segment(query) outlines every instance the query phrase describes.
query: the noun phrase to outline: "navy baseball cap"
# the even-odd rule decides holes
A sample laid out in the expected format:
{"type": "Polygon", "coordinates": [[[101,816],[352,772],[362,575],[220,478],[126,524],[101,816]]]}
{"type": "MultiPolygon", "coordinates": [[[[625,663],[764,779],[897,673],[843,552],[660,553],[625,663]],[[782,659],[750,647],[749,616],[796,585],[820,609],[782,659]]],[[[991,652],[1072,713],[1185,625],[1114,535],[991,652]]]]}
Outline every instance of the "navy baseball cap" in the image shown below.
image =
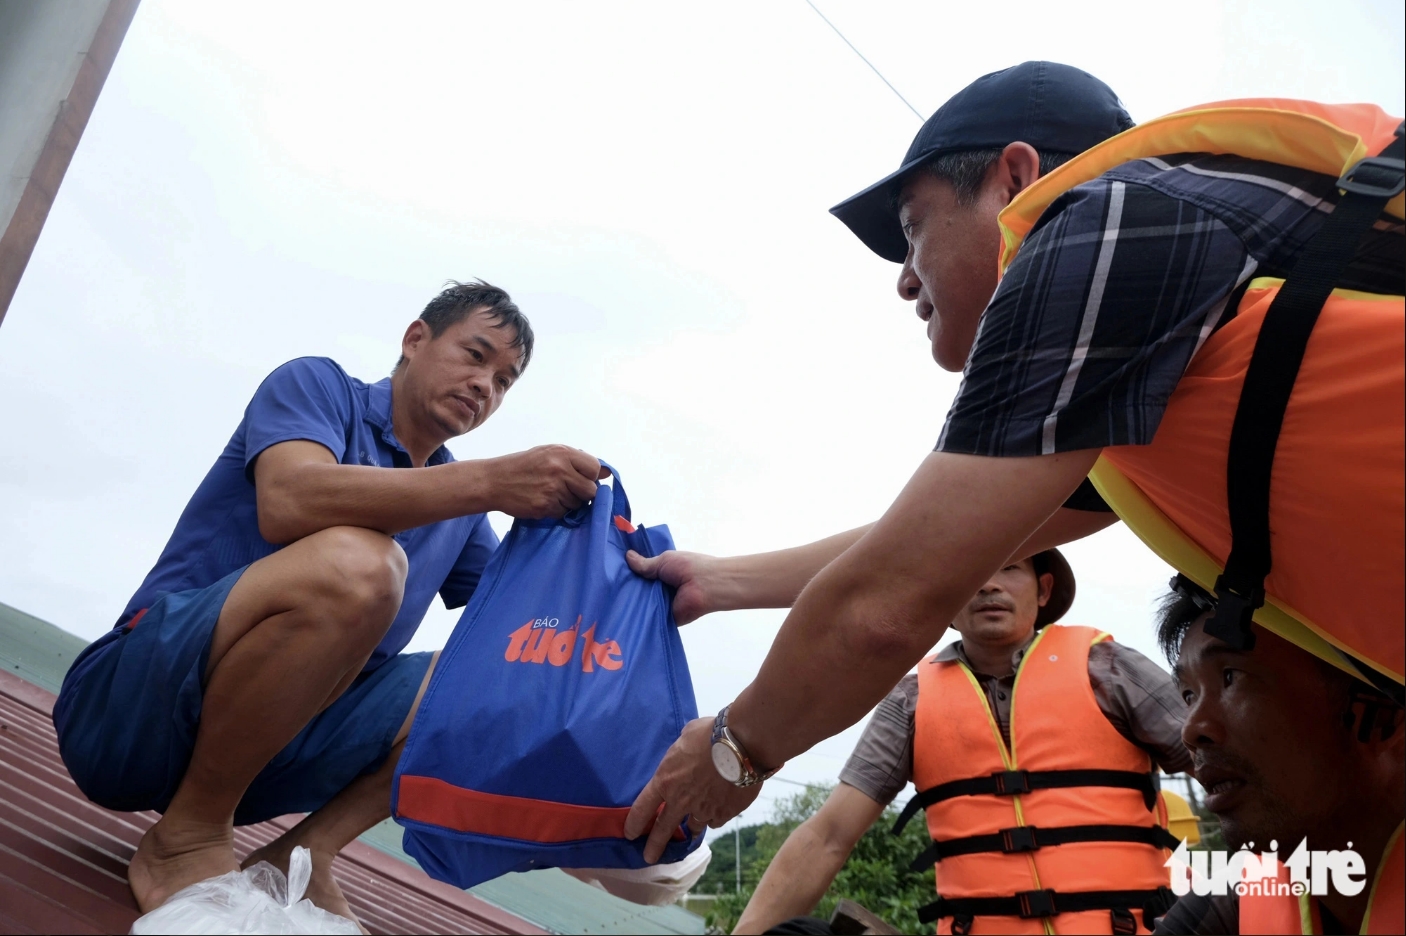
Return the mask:
{"type": "Polygon", "coordinates": [[[904,261],[908,245],[892,203],[895,191],[907,173],[936,155],[958,151],[1003,148],[1014,141],[1026,142],[1041,152],[1080,153],[1135,125],[1115,93],[1104,83],[1080,69],[1052,62],[1032,61],[983,76],[952,97],[926,121],[911,144],[898,170],[831,209],[874,253],[897,264],[904,261]]]}

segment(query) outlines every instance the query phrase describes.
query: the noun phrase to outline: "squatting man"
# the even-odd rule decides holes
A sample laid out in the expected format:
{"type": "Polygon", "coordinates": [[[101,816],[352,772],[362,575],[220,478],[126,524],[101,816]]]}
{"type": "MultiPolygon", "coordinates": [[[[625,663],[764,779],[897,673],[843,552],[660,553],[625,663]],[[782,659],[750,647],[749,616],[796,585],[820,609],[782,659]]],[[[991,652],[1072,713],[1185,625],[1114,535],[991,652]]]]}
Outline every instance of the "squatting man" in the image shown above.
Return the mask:
{"type": "Polygon", "coordinates": [[[256,390],[233,436],[186,506],[164,551],[111,630],[83,651],[66,676],[54,713],[62,758],[82,791],[96,803],[116,810],[156,810],[164,815],[142,838],[127,874],[140,909],[147,913],[190,884],[239,869],[231,829],[289,813],[311,813],[288,833],[243,859],[246,866],[264,859],[285,870],[293,847],[307,846],[314,864],[307,897],[327,911],[353,916],[329,869],[339,849],[390,814],[391,777],[437,654],[403,652],[437,592],[450,609],[466,605],[498,541],[484,514],[494,510],[522,518],[558,517],[591,499],[604,472],[596,458],[566,446],[546,446],[498,458],[456,462],[444,444],[485,424],[530,364],[534,337],[528,320],[503,290],[478,280],[446,287],[405,330],[393,375],[371,385],[350,377],[330,358],[300,358],[275,369],[256,390]]]}

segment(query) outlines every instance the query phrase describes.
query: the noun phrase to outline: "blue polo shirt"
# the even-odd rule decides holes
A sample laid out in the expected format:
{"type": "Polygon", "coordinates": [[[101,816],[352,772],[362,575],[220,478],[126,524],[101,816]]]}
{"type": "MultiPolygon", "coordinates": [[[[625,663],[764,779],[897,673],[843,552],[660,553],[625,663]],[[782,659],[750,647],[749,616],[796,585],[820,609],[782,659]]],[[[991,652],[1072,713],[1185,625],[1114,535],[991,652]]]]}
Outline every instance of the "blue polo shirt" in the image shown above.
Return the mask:
{"type": "MultiPolygon", "coordinates": [[[[390,378],[369,385],[348,375],[331,359],[306,357],[284,364],[269,375],[255,393],[237,430],[186,506],[166,547],[116,623],[120,627],[165,594],[208,587],[227,575],[282,548],[263,539],[259,531],[253,470],[258,455],[272,445],[291,440],[309,440],[327,447],[342,464],[377,466],[389,469],[412,467],[409,455],[393,434],[390,378]]],[[[369,672],[400,652],[415,633],[437,591],[450,609],[465,606],[499,540],[483,514],[473,514],[401,532],[394,536],[408,557],[408,573],[399,614],[365,666],[369,672]]],[[[455,460],[443,446],[427,460],[430,466],[455,460]]]]}

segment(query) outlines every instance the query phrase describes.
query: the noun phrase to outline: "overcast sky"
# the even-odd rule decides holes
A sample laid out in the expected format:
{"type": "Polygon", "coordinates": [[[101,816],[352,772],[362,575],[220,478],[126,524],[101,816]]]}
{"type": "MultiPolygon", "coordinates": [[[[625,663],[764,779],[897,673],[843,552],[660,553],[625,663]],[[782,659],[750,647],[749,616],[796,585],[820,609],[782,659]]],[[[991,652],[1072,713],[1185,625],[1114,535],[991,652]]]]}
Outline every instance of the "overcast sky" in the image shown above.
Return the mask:
{"type": "MultiPolygon", "coordinates": [[[[297,355],[329,355],[366,381],[387,374],[404,327],[447,278],[483,277],[512,291],[539,335],[534,363],[490,424],[450,446],[462,460],[559,441],[586,449],[620,468],[640,522],[669,524],[681,548],[732,554],[794,545],[876,519],[934,443],[958,381],[932,363],[921,324],[893,290],[897,267],[871,255],[826,209],[895,168],[920,122],[801,0],[694,3],[144,3],[126,38],[0,335],[0,599],[90,639],[107,630],[158,554],[188,497],[225,444],[263,375],[297,355]]],[[[1069,62],[1109,82],[1138,121],[1204,101],[1258,95],[1372,102],[1403,113],[1403,22],[1400,2],[1252,3],[936,3],[817,0],[817,5],[924,115],[977,76],[1033,57],[1069,62]]],[[[1148,618],[1171,572],[1119,526],[1068,548],[1080,593],[1067,622],[1095,625],[1155,657],[1148,618]]],[[[684,631],[701,712],[717,711],[751,679],[784,614],[751,611],[705,618],[684,631]]],[[[833,781],[857,735],[857,727],[789,763],[782,778],[833,781]]],[[[459,615],[435,606],[411,649],[440,648],[459,615]]],[[[786,786],[771,784],[746,818],[759,820],[786,786]]]]}

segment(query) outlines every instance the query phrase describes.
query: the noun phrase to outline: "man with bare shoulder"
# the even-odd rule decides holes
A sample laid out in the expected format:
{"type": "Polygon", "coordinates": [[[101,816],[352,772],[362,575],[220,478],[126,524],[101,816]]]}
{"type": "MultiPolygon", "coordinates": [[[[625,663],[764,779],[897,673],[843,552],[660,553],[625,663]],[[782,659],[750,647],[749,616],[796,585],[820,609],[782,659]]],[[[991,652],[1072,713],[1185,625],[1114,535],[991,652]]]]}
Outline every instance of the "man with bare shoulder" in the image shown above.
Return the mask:
{"type": "Polygon", "coordinates": [[[306,846],[314,859],[308,896],[327,911],[353,916],[329,869],[340,848],[389,815],[391,777],[436,655],[403,652],[437,592],[451,609],[467,603],[498,540],[484,515],[491,509],[528,519],[562,515],[593,497],[602,468],[596,458],[566,446],[546,446],[498,458],[456,462],[444,443],[485,423],[530,362],[534,338],[529,322],[504,290],[476,281],[448,285],[406,329],[393,375],[371,385],[351,377],[328,358],[299,358],[272,371],[255,393],[231,439],[186,506],[162,554],[111,630],[80,654],[66,678],[53,712],[62,756],[77,784],[95,803],[117,810],[156,810],[164,815],[144,836],[128,870],[139,908],[148,913],[190,884],[238,869],[232,827],[302,811],[311,814],[291,831],[243,860],[266,860],[285,869],[294,846],[306,846]]]}

